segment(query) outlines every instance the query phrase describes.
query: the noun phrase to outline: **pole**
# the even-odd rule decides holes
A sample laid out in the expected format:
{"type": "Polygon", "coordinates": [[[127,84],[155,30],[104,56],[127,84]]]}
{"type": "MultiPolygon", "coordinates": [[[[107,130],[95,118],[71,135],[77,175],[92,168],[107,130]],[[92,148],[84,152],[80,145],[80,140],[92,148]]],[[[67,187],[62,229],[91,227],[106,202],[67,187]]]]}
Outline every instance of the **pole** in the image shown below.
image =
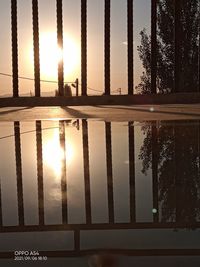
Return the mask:
{"type": "Polygon", "coordinates": [[[79,88],[79,82],[78,77],[75,82],[76,86],[76,96],[78,96],[79,88]]]}

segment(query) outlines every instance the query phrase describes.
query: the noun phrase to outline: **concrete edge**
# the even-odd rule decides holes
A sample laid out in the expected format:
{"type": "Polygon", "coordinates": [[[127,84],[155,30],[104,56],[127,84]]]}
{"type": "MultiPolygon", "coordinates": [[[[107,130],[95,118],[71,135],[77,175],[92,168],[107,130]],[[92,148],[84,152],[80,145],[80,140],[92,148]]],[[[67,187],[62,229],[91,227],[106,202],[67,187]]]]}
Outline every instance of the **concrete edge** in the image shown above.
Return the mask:
{"type": "Polygon", "coordinates": [[[21,107],[28,106],[32,107],[43,106],[84,106],[107,105],[127,105],[164,104],[200,104],[200,93],[177,93],[175,94],[171,94],[137,95],[117,95],[105,96],[107,95],[99,96],[90,96],[68,97],[21,97],[13,98],[15,97],[4,98],[0,98],[0,107],[21,107]]]}

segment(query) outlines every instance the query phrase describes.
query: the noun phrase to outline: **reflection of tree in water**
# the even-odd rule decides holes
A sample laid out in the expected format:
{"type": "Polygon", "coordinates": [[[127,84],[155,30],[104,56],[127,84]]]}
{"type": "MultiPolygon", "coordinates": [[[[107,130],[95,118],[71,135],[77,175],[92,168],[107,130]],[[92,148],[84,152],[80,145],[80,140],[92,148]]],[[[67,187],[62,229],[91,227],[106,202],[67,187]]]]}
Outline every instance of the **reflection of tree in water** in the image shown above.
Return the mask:
{"type": "Polygon", "coordinates": [[[157,176],[158,188],[158,198],[161,215],[161,221],[192,222],[197,221],[200,217],[200,176],[199,161],[200,163],[199,154],[199,136],[200,130],[199,123],[187,122],[160,122],[159,125],[154,122],[146,124],[142,129],[146,136],[142,147],[141,148],[139,157],[143,162],[143,167],[142,172],[145,173],[153,166],[153,168],[157,168],[158,178],[157,176]]]}

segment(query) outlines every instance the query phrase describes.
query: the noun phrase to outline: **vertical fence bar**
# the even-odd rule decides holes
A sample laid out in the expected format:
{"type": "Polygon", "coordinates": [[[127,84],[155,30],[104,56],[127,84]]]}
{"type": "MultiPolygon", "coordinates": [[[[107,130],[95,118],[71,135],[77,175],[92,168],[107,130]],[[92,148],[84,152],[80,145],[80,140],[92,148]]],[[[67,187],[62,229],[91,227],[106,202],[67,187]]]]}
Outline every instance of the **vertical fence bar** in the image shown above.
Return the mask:
{"type": "Polygon", "coordinates": [[[66,153],[65,136],[65,125],[64,121],[60,121],[59,124],[59,130],[60,142],[60,146],[64,154],[61,164],[61,182],[62,200],[62,218],[63,224],[67,224],[68,222],[68,213],[67,196],[67,185],[66,168],[66,153]]]}
{"type": "Polygon", "coordinates": [[[175,125],[173,122],[173,183],[174,187],[173,185],[174,200],[173,202],[174,206],[172,208],[173,213],[174,217],[173,219],[176,221],[177,217],[176,219],[176,214],[177,200],[176,183],[176,173],[177,169],[176,164],[176,136],[175,125]]]}
{"type": "Polygon", "coordinates": [[[79,92],[79,80],[78,77],[75,81],[76,91],[76,95],[78,98],[79,92]]]}
{"type": "Polygon", "coordinates": [[[85,199],[86,217],[86,222],[87,224],[91,224],[92,220],[91,211],[91,198],[90,183],[90,179],[89,160],[89,154],[88,135],[88,125],[86,120],[82,120],[82,129],[83,147],[83,155],[84,169],[84,173],[85,191],[85,199]]]}
{"type": "Polygon", "coordinates": [[[131,95],[134,93],[134,66],[133,59],[134,61],[133,43],[133,0],[127,0],[127,16],[128,22],[127,20],[128,38],[128,94],[131,95]]]}
{"type": "Polygon", "coordinates": [[[112,159],[112,148],[111,129],[111,123],[109,122],[105,122],[106,138],[106,153],[107,171],[107,181],[108,199],[108,209],[109,223],[114,223],[114,205],[113,186],[113,178],[112,159]]]}
{"type": "Polygon", "coordinates": [[[174,29],[175,47],[175,58],[174,75],[174,92],[179,92],[180,90],[180,70],[181,66],[180,61],[180,26],[181,28],[180,11],[181,13],[180,6],[181,5],[180,2],[182,0],[173,0],[175,1],[174,8],[175,27],[174,29]]]}
{"type": "Polygon", "coordinates": [[[38,6],[38,0],[32,0],[32,10],[33,28],[33,34],[34,58],[34,73],[35,91],[35,96],[40,97],[40,65],[39,46],[39,25],[38,6]]]}
{"type": "Polygon", "coordinates": [[[104,72],[105,78],[105,95],[110,95],[110,20],[111,8],[111,4],[110,0],[105,0],[105,21],[104,28],[105,26],[104,33],[104,48],[105,52],[104,57],[104,68],[105,74],[104,72]]]}
{"type": "Polygon", "coordinates": [[[11,21],[12,39],[12,71],[13,81],[12,79],[13,85],[13,97],[18,97],[19,95],[19,91],[18,72],[18,49],[17,24],[17,0],[11,0],[11,21]]]}
{"type": "Polygon", "coordinates": [[[80,230],[75,230],[74,233],[74,248],[75,252],[79,252],[80,250],[80,230]]]}
{"type": "Polygon", "coordinates": [[[152,175],[153,193],[153,220],[154,222],[158,222],[159,220],[159,214],[158,195],[158,139],[156,123],[153,122],[152,125],[152,163],[152,175]]]}
{"type": "Polygon", "coordinates": [[[81,83],[82,85],[81,90],[82,96],[87,95],[87,0],[81,0],[81,83]]]}
{"type": "Polygon", "coordinates": [[[39,221],[39,225],[44,225],[44,194],[43,175],[43,165],[42,146],[42,132],[41,121],[36,121],[36,137],[37,155],[37,170],[38,188],[38,207],[39,221]]]}
{"type": "MultiPolygon", "coordinates": [[[[62,0],[58,0],[56,1],[57,13],[57,41],[58,47],[62,53],[62,56],[63,54],[63,19],[62,4],[62,0]]],[[[58,88],[59,96],[63,96],[64,94],[64,69],[63,56],[62,57],[60,61],[59,59],[58,66],[58,88]]]]}
{"type": "Polygon", "coordinates": [[[199,39],[198,46],[199,44],[198,49],[198,87],[199,85],[198,90],[200,93],[200,3],[199,5],[199,12],[198,10],[199,14],[199,39]]]}
{"type": "Polygon", "coordinates": [[[129,144],[129,176],[130,194],[130,219],[131,223],[135,222],[136,220],[136,212],[135,187],[135,141],[134,126],[134,122],[129,122],[128,126],[129,144]]]}
{"type": "Polygon", "coordinates": [[[15,147],[16,165],[17,185],[17,190],[18,204],[18,208],[19,224],[20,226],[24,225],[24,211],[23,194],[23,190],[22,171],[22,166],[21,153],[21,149],[20,130],[20,124],[17,120],[15,123],[14,121],[14,125],[15,143],[15,147]]]}
{"type": "Polygon", "coordinates": [[[157,67],[157,0],[151,0],[151,92],[152,94],[156,94],[157,90],[156,85],[157,67]]]}
{"type": "Polygon", "coordinates": [[[178,125],[174,123],[174,168],[175,186],[175,219],[176,223],[180,223],[182,219],[181,217],[182,213],[181,200],[180,196],[181,190],[181,180],[182,180],[181,168],[184,168],[184,166],[181,166],[181,163],[179,155],[182,154],[182,148],[180,140],[181,136],[180,135],[180,129],[178,125]]]}
{"type": "Polygon", "coordinates": [[[200,179],[200,120],[198,120],[198,179],[200,179]]]}
{"type": "Polygon", "coordinates": [[[2,206],[2,200],[1,187],[1,179],[0,182],[0,227],[4,226],[3,225],[3,219],[2,206]]]}

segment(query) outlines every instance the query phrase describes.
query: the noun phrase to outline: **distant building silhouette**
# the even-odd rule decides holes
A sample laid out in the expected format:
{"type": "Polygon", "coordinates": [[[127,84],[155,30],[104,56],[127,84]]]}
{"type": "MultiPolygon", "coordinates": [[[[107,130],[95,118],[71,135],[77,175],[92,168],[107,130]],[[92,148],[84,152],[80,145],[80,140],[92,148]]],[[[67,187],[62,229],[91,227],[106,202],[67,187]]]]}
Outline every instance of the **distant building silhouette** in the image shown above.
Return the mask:
{"type": "MultiPolygon", "coordinates": [[[[72,93],[71,86],[70,86],[67,84],[65,84],[64,89],[64,96],[72,96],[72,93]]],[[[59,96],[59,92],[57,88],[55,91],[55,96],[59,96]]]]}
{"type": "Polygon", "coordinates": [[[64,96],[72,96],[72,93],[71,86],[70,86],[67,84],[65,84],[64,89],[64,96]]]}

